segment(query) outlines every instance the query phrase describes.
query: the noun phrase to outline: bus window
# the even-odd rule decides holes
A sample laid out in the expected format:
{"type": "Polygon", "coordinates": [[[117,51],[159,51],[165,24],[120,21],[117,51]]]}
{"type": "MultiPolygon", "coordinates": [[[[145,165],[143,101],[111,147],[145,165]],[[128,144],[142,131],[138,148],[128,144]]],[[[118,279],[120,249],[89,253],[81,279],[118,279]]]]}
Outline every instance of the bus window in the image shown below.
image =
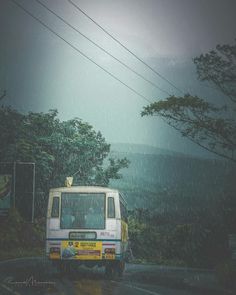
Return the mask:
{"type": "Polygon", "coordinates": [[[52,209],[51,213],[51,217],[54,218],[58,218],[59,216],[59,197],[53,197],[52,209]]]}
{"type": "Polygon", "coordinates": [[[105,194],[101,193],[62,193],[61,210],[61,228],[66,229],[105,229],[105,194]]]}
{"type": "Polygon", "coordinates": [[[108,197],[108,218],[115,218],[115,209],[114,198],[112,197],[108,197]]]}

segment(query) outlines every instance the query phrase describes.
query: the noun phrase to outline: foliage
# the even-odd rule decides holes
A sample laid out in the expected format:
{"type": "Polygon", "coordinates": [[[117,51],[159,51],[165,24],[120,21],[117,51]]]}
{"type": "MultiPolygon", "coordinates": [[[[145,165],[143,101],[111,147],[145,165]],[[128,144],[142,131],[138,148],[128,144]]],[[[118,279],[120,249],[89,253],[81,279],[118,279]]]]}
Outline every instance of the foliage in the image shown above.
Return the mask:
{"type": "Polygon", "coordinates": [[[154,115],[159,116],[171,126],[180,132],[183,136],[188,138],[195,143],[205,149],[231,161],[236,162],[236,157],[235,153],[236,147],[236,123],[235,119],[236,87],[236,44],[232,45],[218,45],[215,51],[213,50],[206,54],[193,59],[197,69],[198,78],[202,81],[206,81],[210,83],[222,93],[222,102],[220,106],[214,105],[203,99],[189,94],[182,97],[171,96],[163,100],[152,103],[144,108],[142,112],[142,116],[147,115],[154,115]],[[228,98],[227,104],[224,102],[228,98]]]}
{"type": "Polygon", "coordinates": [[[216,270],[216,274],[218,282],[225,287],[234,289],[235,291],[236,287],[236,281],[235,283],[236,271],[235,264],[230,260],[229,259],[227,260],[227,259],[217,265],[216,270]]]}
{"type": "Polygon", "coordinates": [[[229,97],[233,102],[236,102],[236,44],[232,45],[226,44],[228,45],[217,45],[215,50],[213,50],[208,53],[204,55],[202,54],[198,57],[194,58],[194,62],[197,67],[197,71],[198,77],[201,81],[210,81],[217,88],[223,93],[229,97]]]}
{"type": "Polygon", "coordinates": [[[228,247],[228,233],[236,233],[235,165],[224,161],[195,158],[177,154],[167,155],[145,155],[128,153],[127,156],[131,161],[129,168],[124,171],[124,179],[114,182],[115,186],[126,192],[128,204],[131,210],[129,218],[129,234],[131,241],[131,245],[135,261],[146,261],[159,264],[178,265],[187,265],[191,267],[200,267],[213,268],[220,263],[230,255],[228,247]]]}
{"type": "Polygon", "coordinates": [[[156,212],[152,210],[144,209],[135,209],[130,212],[129,221],[129,233],[134,257],[139,259],[162,264],[172,264],[185,265],[191,267],[202,267],[211,268],[215,267],[230,257],[230,253],[227,241],[227,223],[223,212],[220,207],[227,207],[227,202],[224,200],[216,200],[217,206],[210,206],[209,201],[205,200],[202,204],[197,203],[193,200],[188,200],[184,210],[177,210],[173,211],[172,208],[176,206],[181,207],[182,201],[180,197],[176,199],[165,198],[167,199],[162,201],[167,203],[167,210],[156,212]],[[188,205],[192,210],[188,210],[188,205]]]}
{"type": "Polygon", "coordinates": [[[35,162],[36,166],[36,195],[41,196],[40,207],[44,207],[46,200],[46,196],[50,187],[64,186],[65,176],[72,176],[75,172],[74,183],[82,185],[108,185],[111,178],[116,179],[121,178],[120,169],[127,167],[129,162],[126,158],[117,160],[111,159],[106,163],[105,161],[110,151],[110,145],[106,143],[105,139],[100,132],[96,132],[91,125],[77,118],[66,121],[59,121],[57,110],[51,110],[47,113],[35,113],[31,112],[24,115],[9,107],[1,106],[0,111],[0,140],[1,144],[0,153],[0,161],[11,162],[18,161],[35,162]]]}
{"type": "Polygon", "coordinates": [[[13,250],[18,251],[18,248],[24,248],[29,249],[34,248],[42,248],[44,244],[45,233],[44,228],[45,230],[45,222],[40,222],[40,221],[35,224],[29,223],[24,221],[24,220],[20,215],[17,209],[12,208],[9,212],[7,219],[3,219],[1,223],[0,234],[0,249],[4,251],[8,251],[13,250]]]}
{"type": "Polygon", "coordinates": [[[9,215],[1,220],[0,235],[0,260],[5,259],[9,259],[21,257],[32,257],[42,255],[44,251],[45,241],[45,219],[37,219],[34,224],[25,221],[20,215],[17,209],[11,208],[9,214],[9,215]]]}

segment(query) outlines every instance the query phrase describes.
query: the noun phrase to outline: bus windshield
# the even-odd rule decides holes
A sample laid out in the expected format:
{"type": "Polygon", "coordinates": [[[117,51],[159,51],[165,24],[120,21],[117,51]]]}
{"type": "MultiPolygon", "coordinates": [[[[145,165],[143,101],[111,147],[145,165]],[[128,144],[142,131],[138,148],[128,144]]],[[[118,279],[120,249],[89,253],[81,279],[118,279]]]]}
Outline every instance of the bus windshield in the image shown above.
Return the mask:
{"type": "Polygon", "coordinates": [[[101,193],[62,193],[61,202],[61,229],[105,229],[105,194],[101,193]]]}

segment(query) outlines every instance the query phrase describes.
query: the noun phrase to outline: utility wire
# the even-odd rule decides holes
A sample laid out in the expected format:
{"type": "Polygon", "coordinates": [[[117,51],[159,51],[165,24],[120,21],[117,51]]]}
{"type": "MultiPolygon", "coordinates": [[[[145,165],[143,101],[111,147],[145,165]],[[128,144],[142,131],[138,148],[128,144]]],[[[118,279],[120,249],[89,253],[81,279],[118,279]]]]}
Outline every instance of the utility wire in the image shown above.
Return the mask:
{"type": "Polygon", "coordinates": [[[171,94],[163,89],[161,88],[153,82],[146,78],[141,74],[139,73],[129,66],[113,55],[106,50],[95,42],[80,31],[59,15],[54,11],[47,6],[39,0],[34,0],[50,12],[55,16],[60,19],[60,20],[71,28],[86,39],[98,48],[114,59],[125,67],[132,72],[150,84],[159,90],[168,95],[171,96],[171,94]]]}
{"type": "Polygon", "coordinates": [[[161,74],[158,72],[143,60],[139,57],[132,51],[128,48],[116,38],[103,27],[92,18],[85,12],[76,4],[72,1],[70,0],[66,0],[89,19],[104,32],[109,36],[116,42],[132,55],[137,59],[143,64],[147,67],[154,73],[169,84],[177,90],[183,94],[184,94],[184,92],[170,81],[161,74]]]}
{"type": "Polygon", "coordinates": [[[63,41],[73,49],[79,53],[83,56],[88,60],[94,64],[105,72],[110,76],[122,84],[126,87],[149,103],[152,103],[148,98],[137,91],[124,82],[107,70],[100,65],[81,51],[76,47],[68,41],[65,39],[52,29],[50,27],[37,17],[35,16],[23,6],[20,4],[15,0],[9,0],[11,1],[17,6],[37,21],[48,30],[55,35],[60,39],[63,41]]]}

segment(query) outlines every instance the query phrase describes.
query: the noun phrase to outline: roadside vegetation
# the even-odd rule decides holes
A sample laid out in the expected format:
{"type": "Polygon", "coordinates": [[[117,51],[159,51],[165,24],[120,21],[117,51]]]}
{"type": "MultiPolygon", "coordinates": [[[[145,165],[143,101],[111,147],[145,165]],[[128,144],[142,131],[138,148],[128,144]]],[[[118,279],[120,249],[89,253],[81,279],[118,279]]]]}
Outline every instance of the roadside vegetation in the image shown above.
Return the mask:
{"type": "MultiPolygon", "coordinates": [[[[213,93],[217,91],[221,98],[210,97],[206,98],[191,94],[186,94],[182,96],[177,96],[173,95],[150,104],[145,107],[142,112],[142,116],[158,116],[182,135],[197,145],[235,165],[236,161],[236,122],[235,117],[236,107],[236,41],[232,44],[217,45],[215,49],[194,58],[193,61],[196,67],[197,76],[200,81],[204,82],[204,86],[213,89],[213,93]]],[[[236,233],[236,227],[235,218],[232,219],[232,211],[235,216],[236,211],[235,206],[235,186],[234,190],[225,194],[221,194],[220,198],[215,198],[215,205],[220,203],[220,207],[214,206],[211,208],[203,208],[204,204],[192,213],[192,217],[186,219],[184,224],[176,225],[176,219],[173,219],[172,225],[164,237],[167,236],[170,243],[164,244],[164,250],[168,248],[168,256],[179,258],[188,264],[207,267],[211,266],[216,267],[224,281],[230,280],[235,281],[236,268],[230,260],[230,255],[227,243],[227,233],[236,233]]],[[[159,225],[156,232],[160,233],[159,225]]]]}
{"type": "Polygon", "coordinates": [[[220,208],[211,209],[209,208],[199,208],[197,212],[185,212],[186,216],[177,212],[166,211],[157,215],[146,209],[137,209],[130,212],[129,221],[129,233],[134,257],[146,262],[168,265],[179,266],[186,266],[188,267],[214,269],[229,259],[231,254],[228,246],[227,223],[235,220],[227,216],[223,216],[220,212],[220,208]]]}
{"type": "MultiPolygon", "coordinates": [[[[46,113],[33,113],[23,114],[3,104],[0,108],[0,162],[5,162],[9,163],[18,162],[28,162],[35,163],[36,171],[36,183],[35,190],[36,194],[35,203],[35,216],[40,218],[45,216],[49,188],[64,186],[65,180],[67,176],[74,176],[74,185],[99,185],[108,186],[110,179],[117,179],[121,178],[120,169],[128,167],[129,161],[125,158],[114,159],[109,156],[110,146],[100,132],[96,132],[92,126],[78,118],[65,121],[59,120],[57,110],[51,110],[46,113]]],[[[22,169],[17,173],[16,192],[16,206],[22,216],[25,216],[31,209],[27,207],[29,203],[27,198],[29,191],[32,191],[32,172],[27,171],[27,166],[22,166],[22,169]]],[[[1,163],[1,171],[4,175],[4,167],[1,163]]]]}
{"type": "MultiPolygon", "coordinates": [[[[208,206],[207,202],[200,207],[189,204],[189,210],[184,211],[172,209],[178,202],[174,201],[172,208],[161,213],[155,214],[149,209],[136,209],[131,211],[129,215],[129,234],[131,242],[132,253],[134,257],[134,262],[139,263],[153,263],[161,265],[190,267],[191,268],[211,269],[216,271],[215,274],[218,281],[222,286],[229,288],[236,288],[235,280],[236,276],[236,270],[235,263],[231,258],[231,250],[228,243],[228,234],[231,233],[235,225],[236,207],[235,194],[225,196],[221,199],[218,199],[217,206],[214,207],[208,206]]],[[[166,206],[170,205],[169,200],[166,206]]],[[[181,204],[181,200],[179,200],[179,206],[181,204]]]]}
{"type": "Polygon", "coordinates": [[[23,257],[41,256],[44,254],[45,240],[45,218],[37,219],[34,223],[26,222],[20,215],[17,209],[10,209],[9,214],[7,217],[1,220],[0,235],[0,260],[4,260],[9,259],[23,257]]]}

